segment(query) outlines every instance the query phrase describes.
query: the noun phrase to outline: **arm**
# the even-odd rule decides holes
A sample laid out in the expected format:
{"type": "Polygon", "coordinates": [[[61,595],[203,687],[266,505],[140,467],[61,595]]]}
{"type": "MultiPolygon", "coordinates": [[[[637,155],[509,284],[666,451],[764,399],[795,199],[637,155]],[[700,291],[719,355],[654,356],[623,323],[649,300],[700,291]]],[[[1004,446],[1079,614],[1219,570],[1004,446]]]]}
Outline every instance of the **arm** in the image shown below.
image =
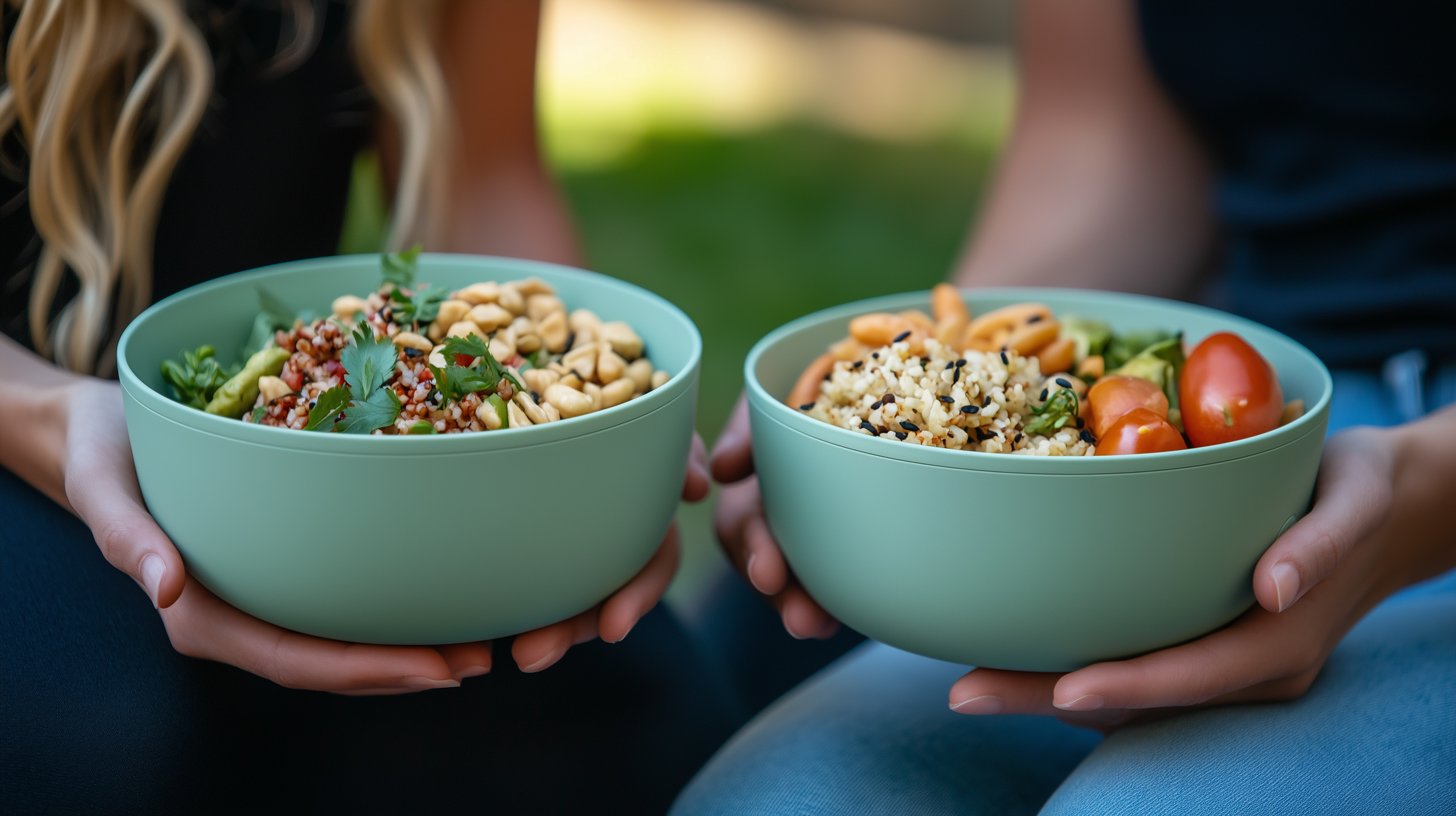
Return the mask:
{"type": "MultiPolygon", "coordinates": [[[[455,158],[451,167],[442,243],[429,249],[522,257],[571,264],[582,261],[567,207],[542,161],[536,117],[536,75],[540,18],[540,0],[456,0],[444,7],[437,55],[448,86],[455,119],[455,158]]],[[[399,155],[393,122],[381,121],[378,140],[386,179],[397,178],[399,155]]]]}
{"type": "Polygon", "coordinates": [[[1023,5],[1019,51],[1021,84],[1014,128],[975,231],[954,274],[961,285],[1039,285],[1108,288],[1178,297],[1190,295],[1213,246],[1214,228],[1209,205],[1209,170],[1206,156],[1152,77],[1144,59],[1131,4],[1124,2],[1077,3],[1064,0],[1029,0],[1023,5]]]}

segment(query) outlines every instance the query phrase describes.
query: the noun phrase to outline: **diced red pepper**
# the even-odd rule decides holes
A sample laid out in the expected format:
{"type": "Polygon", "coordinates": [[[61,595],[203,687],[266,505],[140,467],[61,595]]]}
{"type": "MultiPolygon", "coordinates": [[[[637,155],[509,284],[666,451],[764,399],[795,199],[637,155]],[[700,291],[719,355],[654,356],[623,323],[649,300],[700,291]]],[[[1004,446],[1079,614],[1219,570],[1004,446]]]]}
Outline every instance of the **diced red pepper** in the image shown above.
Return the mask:
{"type": "Polygon", "coordinates": [[[282,374],[281,377],[290,388],[295,392],[301,391],[304,377],[302,372],[292,367],[287,367],[282,374]]]}
{"type": "Polygon", "coordinates": [[[463,367],[469,367],[472,363],[474,359],[471,355],[458,353],[454,355],[454,357],[456,364],[463,367]]]}

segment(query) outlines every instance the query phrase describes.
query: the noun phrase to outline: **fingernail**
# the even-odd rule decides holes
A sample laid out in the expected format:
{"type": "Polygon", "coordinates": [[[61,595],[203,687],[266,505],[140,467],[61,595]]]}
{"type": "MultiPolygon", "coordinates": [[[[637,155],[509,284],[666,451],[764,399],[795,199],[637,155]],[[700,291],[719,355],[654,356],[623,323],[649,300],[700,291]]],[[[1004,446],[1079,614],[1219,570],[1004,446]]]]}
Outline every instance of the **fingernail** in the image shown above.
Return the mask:
{"type": "Polygon", "coordinates": [[[1087,711],[1096,710],[1102,708],[1105,702],[1104,697],[1097,695],[1083,695],[1069,701],[1063,702],[1053,702],[1055,707],[1063,710],[1074,711],[1087,711]]]}
{"type": "Polygon", "coordinates": [[[1282,612],[1291,606],[1298,598],[1300,578],[1297,568],[1288,562],[1280,562],[1273,567],[1272,574],[1276,589],[1276,598],[1278,611],[1282,612]]]}
{"type": "Polygon", "coordinates": [[[471,665],[463,668],[457,674],[456,679],[461,680],[472,677],[481,676],[489,673],[491,670],[489,666],[479,665],[471,665]]]}
{"type": "Polygon", "coordinates": [[[786,631],[790,636],[797,640],[802,640],[807,639],[807,635],[801,635],[792,628],[788,620],[786,618],[783,623],[786,631]]]}
{"type": "Polygon", "coordinates": [[[972,715],[983,715],[1000,713],[1005,709],[1004,702],[998,697],[994,695],[979,695],[951,705],[950,709],[958,713],[972,715]]]}
{"type": "Polygon", "coordinates": [[[149,554],[143,558],[140,564],[140,571],[144,586],[154,606],[159,607],[160,586],[166,574],[166,568],[164,560],[155,554],[149,554]]]}
{"type": "Polygon", "coordinates": [[[402,678],[401,684],[411,689],[420,691],[438,689],[459,687],[459,680],[452,679],[441,680],[422,676],[414,676],[402,678]]]}
{"type": "Polygon", "coordinates": [[[635,627],[635,622],[627,628],[618,638],[608,641],[610,644],[618,644],[627,638],[627,637],[635,627]]]}
{"type": "Polygon", "coordinates": [[[757,553],[750,555],[745,570],[751,585],[760,593],[765,595],[769,594],[759,583],[755,577],[753,567],[757,557],[757,553]]]}
{"type": "Polygon", "coordinates": [[[524,673],[533,673],[541,671],[549,667],[557,662],[566,654],[564,649],[554,650],[536,661],[519,669],[524,673]]]}

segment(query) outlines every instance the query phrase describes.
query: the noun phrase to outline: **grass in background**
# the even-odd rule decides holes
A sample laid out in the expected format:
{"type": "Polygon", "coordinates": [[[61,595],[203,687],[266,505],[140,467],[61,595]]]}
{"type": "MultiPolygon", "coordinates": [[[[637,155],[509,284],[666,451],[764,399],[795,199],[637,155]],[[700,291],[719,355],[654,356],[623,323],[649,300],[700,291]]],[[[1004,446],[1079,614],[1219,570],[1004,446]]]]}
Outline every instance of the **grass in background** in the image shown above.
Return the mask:
{"type": "MultiPolygon", "coordinates": [[[[992,146],[980,140],[914,144],[889,144],[852,137],[821,126],[797,125],[748,134],[655,130],[607,165],[557,168],[557,175],[570,201],[592,269],[646,287],[678,305],[697,323],[705,342],[697,426],[711,446],[742,387],[742,362],[753,342],[780,324],[824,307],[876,295],[928,288],[948,275],[990,168],[992,146]]],[[[679,517],[685,542],[683,571],[671,594],[680,604],[694,596],[717,562],[709,505],[685,506],[679,517]]],[[[360,161],[344,249],[373,252],[384,224],[376,168],[360,161]]]]}
{"type": "MultiPolygon", "coordinates": [[[[711,446],[742,387],[742,362],[753,343],[776,326],[818,309],[864,297],[927,288],[948,275],[992,162],[989,148],[958,143],[891,145],[854,138],[824,128],[804,125],[745,135],[682,132],[653,134],[609,166],[589,170],[565,168],[557,172],[571,202],[592,268],[657,292],[683,309],[697,323],[705,342],[697,426],[711,446]]],[[[679,517],[685,544],[683,571],[671,594],[675,601],[685,602],[700,590],[717,562],[709,505],[685,506],[679,517]]]]}

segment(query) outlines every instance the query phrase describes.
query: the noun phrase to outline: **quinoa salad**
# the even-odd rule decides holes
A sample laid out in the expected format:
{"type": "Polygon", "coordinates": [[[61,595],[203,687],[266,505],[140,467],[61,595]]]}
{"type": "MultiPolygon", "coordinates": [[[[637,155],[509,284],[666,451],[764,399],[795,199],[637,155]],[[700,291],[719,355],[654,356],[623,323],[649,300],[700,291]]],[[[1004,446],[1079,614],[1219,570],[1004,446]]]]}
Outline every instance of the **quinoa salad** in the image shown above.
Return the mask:
{"type": "Polygon", "coordinates": [[[911,444],[984,453],[1069,456],[1157,453],[1230,442],[1269,431],[1298,417],[1304,410],[1300,399],[1285,403],[1275,372],[1256,350],[1230,331],[1211,334],[1185,355],[1182,333],[1163,329],[1117,332],[1097,319],[1056,315],[1042,303],[1015,303],[973,318],[958,289],[943,283],[931,291],[931,314],[916,310],[861,315],[850,322],[849,335],[806,367],[786,402],[810,417],[851,431],[911,444]]]}
{"type": "Polygon", "coordinates": [[[207,345],[163,363],[163,375],[179,401],[209,412],[267,426],[296,430],[388,435],[414,435],[488,431],[549,423],[614,407],[662,386],[670,378],[646,357],[643,341],[628,323],[605,321],[586,309],[569,310],[550,285],[536,278],[509,282],[483,281],[453,291],[415,282],[418,250],[383,256],[381,286],[363,296],[344,294],[334,300],[327,316],[293,315],[260,289],[262,311],[254,325],[245,363],[225,370],[207,345]]]}
{"type": "Polygon", "coordinates": [[[836,362],[815,401],[796,406],[812,417],[854,431],[932,447],[988,452],[1046,455],[1088,455],[1094,452],[1093,437],[1080,418],[1059,428],[1043,427],[1035,408],[1046,402],[1050,391],[1073,387],[1070,377],[1044,377],[1034,356],[968,351],[959,354],[930,338],[919,355],[911,352],[910,343],[904,340],[874,350],[863,359],[836,362]]]}

